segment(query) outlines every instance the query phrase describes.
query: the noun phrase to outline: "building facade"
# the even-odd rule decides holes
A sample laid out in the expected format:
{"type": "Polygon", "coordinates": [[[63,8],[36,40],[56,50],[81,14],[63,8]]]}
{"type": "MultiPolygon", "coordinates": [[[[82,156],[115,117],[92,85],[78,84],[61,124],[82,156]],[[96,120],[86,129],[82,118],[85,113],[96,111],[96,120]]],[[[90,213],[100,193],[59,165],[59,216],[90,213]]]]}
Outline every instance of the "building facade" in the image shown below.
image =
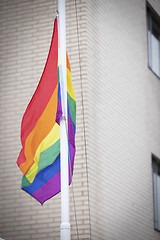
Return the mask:
{"type": "MultiPolygon", "coordinates": [[[[157,52],[156,37],[155,44],[150,46],[149,41],[160,31],[155,28],[150,30],[147,19],[147,5],[153,15],[153,21],[159,21],[160,9],[160,1],[130,0],[112,1],[98,0],[66,0],[66,25],[67,29],[66,38],[77,105],[76,153],[73,180],[73,186],[70,186],[70,209],[71,239],[114,240],[160,240],[160,233],[155,226],[155,199],[153,183],[152,159],[160,159],[160,80],[153,58],[157,52]],[[152,63],[148,62],[151,55],[152,63]]],[[[36,88],[44,67],[50,44],[52,33],[54,17],[56,17],[57,1],[35,0],[0,0],[0,85],[0,96],[1,100],[0,111],[1,121],[0,160],[0,238],[8,240],[41,239],[54,240],[59,239],[60,231],[60,194],[46,202],[43,207],[35,200],[20,189],[22,175],[16,164],[16,159],[21,148],[20,139],[20,125],[23,114],[28,103],[36,88]]]]}

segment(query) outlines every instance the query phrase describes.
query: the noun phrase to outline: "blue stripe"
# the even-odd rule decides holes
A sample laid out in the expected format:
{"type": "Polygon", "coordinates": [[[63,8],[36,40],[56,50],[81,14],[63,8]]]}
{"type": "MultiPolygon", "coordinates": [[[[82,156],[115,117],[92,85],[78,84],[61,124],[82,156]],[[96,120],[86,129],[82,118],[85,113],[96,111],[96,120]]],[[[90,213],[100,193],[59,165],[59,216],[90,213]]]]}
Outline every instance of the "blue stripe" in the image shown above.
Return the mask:
{"type": "Polygon", "coordinates": [[[32,184],[29,186],[22,188],[23,190],[32,195],[32,194],[44,185],[49,180],[60,171],[60,155],[59,155],[54,163],[42,170],[37,174],[32,184]]]}
{"type": "Polygon", "coordinates": [[[61,94],[60,83],[58,83],[58,100],[62,99],[61,98],[61,94]]]}

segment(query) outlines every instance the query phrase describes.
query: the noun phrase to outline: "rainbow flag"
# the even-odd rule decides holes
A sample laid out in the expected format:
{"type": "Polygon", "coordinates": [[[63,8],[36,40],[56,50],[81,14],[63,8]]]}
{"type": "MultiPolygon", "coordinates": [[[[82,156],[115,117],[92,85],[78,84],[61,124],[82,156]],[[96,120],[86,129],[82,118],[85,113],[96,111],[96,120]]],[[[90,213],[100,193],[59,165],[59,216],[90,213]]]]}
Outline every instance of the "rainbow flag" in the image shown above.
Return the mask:
{"type": "MultiPolygon", "coordinates": [[[[54,23],[54,29],[49,52],[45,67],[39,83],[35,92],[24,114],[21,125],[21,137],[22,149],[17,160],[17,163],[24,175],[22,179],[22,189],[28,193],[42,204],[47,200],[61,191],[60,178],[60,171],[61,173],[60,164],[60,119],[62,115],[61,96],[60,82],[59,78],[61,69],[58,57],[58,34],[57,17],[54,23]]],[[[69,154],[68,158],[69,170],[69,183],[70,185],[73,172],[75,149],[76,114],[76,102],[72,84],[70,64],[69,65],[68,55],[66,55],[67,69],[67,94],[68,116],[68,142],[69,154]]]]}

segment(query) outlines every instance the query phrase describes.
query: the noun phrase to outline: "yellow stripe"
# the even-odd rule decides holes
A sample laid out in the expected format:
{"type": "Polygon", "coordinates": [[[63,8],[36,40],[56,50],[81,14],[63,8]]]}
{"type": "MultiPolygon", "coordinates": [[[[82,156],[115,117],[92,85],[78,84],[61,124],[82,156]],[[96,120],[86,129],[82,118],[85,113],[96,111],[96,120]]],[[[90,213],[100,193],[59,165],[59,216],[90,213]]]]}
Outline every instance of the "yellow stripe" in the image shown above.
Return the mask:
{"type": "Polygon", "coordinates": [[[39,160],[41,152],[45,151],[45,150],[51,146],[56,142],[59,140],[60,136],[60,127],[56,122],[55,124],[50,132],[46,137],[40,144],[38,148],[34,157],[34,163],[27,173],[26,176],[26,177],[30,183],[32,183],[37,173],[38,169],[39,160]]]}
{"type": "Polygon", "coordinates": [[[73,100],[76,101],[73,88],[72,82],[71,73],[67,67],[67,91],[73,100]]]}

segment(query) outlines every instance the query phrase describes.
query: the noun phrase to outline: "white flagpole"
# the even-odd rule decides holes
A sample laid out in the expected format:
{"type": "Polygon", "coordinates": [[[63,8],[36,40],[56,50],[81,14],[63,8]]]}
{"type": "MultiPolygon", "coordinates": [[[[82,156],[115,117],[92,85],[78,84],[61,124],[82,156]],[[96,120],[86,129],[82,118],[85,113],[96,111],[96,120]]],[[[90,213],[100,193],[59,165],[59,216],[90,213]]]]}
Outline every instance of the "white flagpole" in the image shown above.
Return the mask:
{"type": "Polygon", "coordinates": [[[59,36],[60,53],[62,69],[62,74],[60,74],[61,90],[61,98],[63,115],[60,121],[60,146],[61,168],[61,216],[60,235],[60,239],[63,240],[70,240],[70,233],[69,212],[69,189],[68,185],[69,181],[68,166],[68,141],[66,128],[67,124],[67,91],[66,70],[66,33],[65,12],[65,0],[58,0],[59,22],[59,32],[58,36],[59,36]]]}

